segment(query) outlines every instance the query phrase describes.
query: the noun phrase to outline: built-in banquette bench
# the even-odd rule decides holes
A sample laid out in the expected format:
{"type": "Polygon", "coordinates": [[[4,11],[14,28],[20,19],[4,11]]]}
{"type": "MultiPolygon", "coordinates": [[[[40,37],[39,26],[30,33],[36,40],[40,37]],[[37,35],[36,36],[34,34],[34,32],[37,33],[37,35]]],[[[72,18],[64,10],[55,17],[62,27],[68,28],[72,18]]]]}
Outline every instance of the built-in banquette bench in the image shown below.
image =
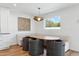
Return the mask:
{"type": "Polygon", "coordinates": [[[44,49],[45,47],[47,52],[46,55],[49,56],[64,56],[65,52],[65,46],[64,41],[59,38],[60,37],[55,37],[43,35],[30,35],[25,37],[24,37],[22,42],[23,50],[28,51],[30,51],[30,54],[34,56],[40,55],[44,53],[44,49]]]}

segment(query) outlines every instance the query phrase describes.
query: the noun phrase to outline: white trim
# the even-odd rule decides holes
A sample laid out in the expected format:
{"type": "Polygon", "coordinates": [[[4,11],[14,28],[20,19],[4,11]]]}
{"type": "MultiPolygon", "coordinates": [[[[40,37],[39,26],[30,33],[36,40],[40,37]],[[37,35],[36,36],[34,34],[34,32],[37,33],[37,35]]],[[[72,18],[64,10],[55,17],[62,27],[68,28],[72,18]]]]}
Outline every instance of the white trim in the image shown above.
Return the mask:
{"type": "Polygon", "coordinates": [[[50,27],[52,28],[48,27],[43,28],[46,29],[61,29],[61,27],[50,27]]]}

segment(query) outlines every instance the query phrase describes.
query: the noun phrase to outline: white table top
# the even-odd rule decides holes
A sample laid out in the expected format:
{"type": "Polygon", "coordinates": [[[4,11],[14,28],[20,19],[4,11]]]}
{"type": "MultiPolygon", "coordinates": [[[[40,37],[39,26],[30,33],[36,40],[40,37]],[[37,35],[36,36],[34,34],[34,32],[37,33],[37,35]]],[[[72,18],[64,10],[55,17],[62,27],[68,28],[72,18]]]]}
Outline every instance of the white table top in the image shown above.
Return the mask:
{"type": "Polygon", "coordinates": [[[49,40],[60,40],[60,37],[52,36],[48,35],[36,34],[31,34],[33,35],[29,35],[29,37],[32,37],[40,39],[49,40]]]}

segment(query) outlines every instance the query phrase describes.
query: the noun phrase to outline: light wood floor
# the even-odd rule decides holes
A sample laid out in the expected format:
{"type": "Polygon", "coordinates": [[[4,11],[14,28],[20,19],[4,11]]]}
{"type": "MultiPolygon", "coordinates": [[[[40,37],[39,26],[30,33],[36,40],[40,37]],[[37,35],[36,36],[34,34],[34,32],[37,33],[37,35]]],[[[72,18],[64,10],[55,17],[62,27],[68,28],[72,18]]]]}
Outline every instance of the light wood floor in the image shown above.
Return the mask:
{"type": "MultiPolygon", "coordinates": [[[[22,47],[16,45],[9,48],[10,49],[2,50],[0,52],[0,56],[30,56],[28,51],[24,51],[23,52],[22,47]]],[[[71,51],[69,51],[65,53],[65,56],[79,56],[79,52],[71,51]]]]}
{"type": "Polygon", "coordinates": [[[29,56],[29,52],[28,51],[24,51],[23,52],[22,47],[16,45],[9,48],[10,49],[2,50],[0,52],[0,56],[29,56]]]}
{"type": "Polygon", "coordinates": [[[70,53],[71,56],[79,56],[79,52],[71,50],[70,53]]]}

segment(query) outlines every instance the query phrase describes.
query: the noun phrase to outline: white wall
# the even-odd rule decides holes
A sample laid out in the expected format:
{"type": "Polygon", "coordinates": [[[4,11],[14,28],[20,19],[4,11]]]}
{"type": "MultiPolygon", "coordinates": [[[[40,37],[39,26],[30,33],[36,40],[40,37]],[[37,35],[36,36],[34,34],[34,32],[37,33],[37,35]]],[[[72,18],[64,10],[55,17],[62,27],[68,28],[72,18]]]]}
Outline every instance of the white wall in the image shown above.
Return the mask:
{"type": "Polygon", "coordinates": [[[31,20],[31,31],[22,31],[18,33],[24,33],[22,32],[26,33],[24,32],[29,33],[35,32],[34,31],[34,23],[35,25],[34,21],[33,21],[31,16],[24,13],[20,13],[11,11],[10,14],[10,18],[8,22],[10,23],[8,23],[9,25],[9,29],[11,30],[9,30],[11,33],[18,32],[18,17],[24,17],[32,19],[31,20]]]}
{"type": "Polygon", "coordinates": [[[35,24],[37,25],[36,29],[37,27],[37,33],[47,34],[50,35],[54,35],[62,37],[66,37],[65,38],[67,37],[70,41],[70,49],[74,50],[79,51],[79,4],[78,6],[74,6],[70,8],[64,9],[57,11],[56,11],[53,13],[51,13],[47,15],[45,15],[45,18],[49,18],[55,16],[60,16],[62,19],[61,25],[62,23],[61,28],[62,29],[56,29],[58,30],[54,29],[48,30],[44,29],[43,24],[44,26],[43,21],[35,24]]]}
{"type": "MultiPolygon", "coordinates": [[[[0,7],[0,29],[2,29],[1,33],[13,33],[18,32],[18,17],[23,17],[30,18],[31,22],[31,30],[29,31],[24,31],[25,34],[25,32],[28,33],[26,32],[30,33],[34,32],[34,27],[35,23],[31,15],[29,15],[26,13],[14,11],[12,9],[12,11],[8,8],[6,8],[0,7]]],[[[23,31],[19,32],[22,33],[23,33],[23,31]]]]}
{"type": "MultiPolygon", "coordinates": [[[[23,13],[11,11],[10,14],[10,19],[8,21],[8,32],[14,34],[14,37],[16,33],[18,36],[23,36],[28,35],[35,32],[34,30],[35,28],[34,29],[35,25],[34,21],[31,16],[25,13],[23,13]],[[31,20],[31,30],[29,31],[18,31],[18,17],[24,17],[32,19],[31,20]]],[[[16,38],[15,40],[14,38],[13,43],[16,44],[17,42],[16,38]]]]}

